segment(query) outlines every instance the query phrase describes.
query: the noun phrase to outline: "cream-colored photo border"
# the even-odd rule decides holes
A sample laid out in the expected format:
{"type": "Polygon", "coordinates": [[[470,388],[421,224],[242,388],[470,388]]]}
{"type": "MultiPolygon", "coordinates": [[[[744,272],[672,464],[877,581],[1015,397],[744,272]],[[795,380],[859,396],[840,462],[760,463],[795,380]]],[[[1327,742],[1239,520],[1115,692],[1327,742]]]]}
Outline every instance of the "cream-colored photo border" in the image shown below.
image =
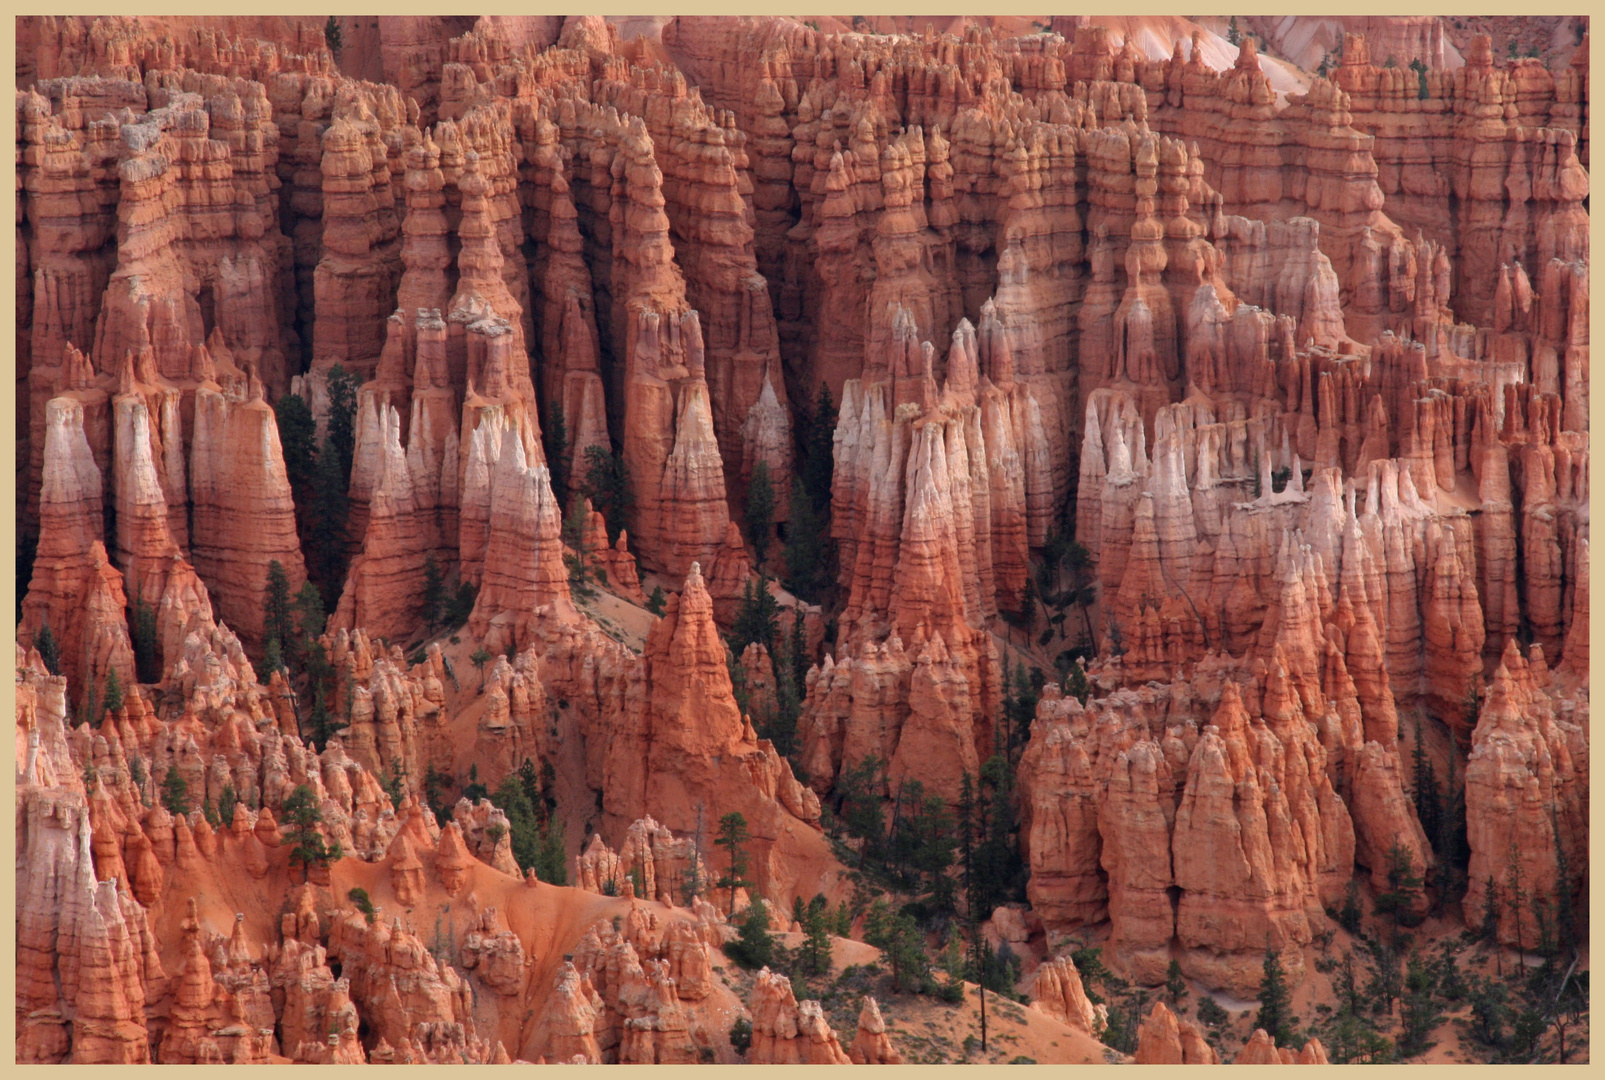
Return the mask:
{"type": "MultiPolygon", "coordinates": [[[[719,0],[694,0],[673,4],[609,3],[593,10],[588,4],[559,5],[542,0],[519,4],[497,0],[470,5],[475,14],[568,14],[651,15],[666,14],[773,15],[775,11],[719,0]]],[[[1013,7],[1003,12],[982,10],[988,5],[883,2],[871,6],[874,14],[920,15],[1011,14],[1181,15],[1211,13],[1197,5],[1155,0],[1130,6],[1100,6],[1056,11],[1013,7]]],[[[7,914],[1,955],[6,974],[0,981],[0,1045],[15,1046],[15,831],[4,829],[6,854],[0,874],[6,881],[0,904],[7,914]]],[[[1447,14],[1514,15],[1509,5],[1462,2],[1401,10],[1399,5],[1335,3],[1303,11],[1300,4],[1223,9],[1218,14],[1332,14],[1355,15],[1447,14]]],[[[8,15],[57,14],[97,14],[224,15],[217,4],[185,0],[162,0],[140,10],[123,5],[90,4],[78,5],[17,4],[8,0],[0,5],[8,15]]],[[[425,15],[447,13],[445,4],[396,0],[386,3],[308,5],[294,2],[248,6],[237,14],[318,15],[425,15]]],[[[0,439],[10,456],[16,453],[15,356],[13,352],[0,383],[0,439]]],[[[16,1066],[13,1050],[0,1051],[0,1073],[63,1077],[107,1074],[109,1066],[16,1066]]],[[[0,636],[10,656],[15,644],[16,577],[0,572],[0,609],[7,613],[0,636]]],[[[1021,1067],[977,1064],[961,1066],[911,1065],[892,1067],[902,1075],[915,1071],[930,1075],[954,1069],[1017,1073],[1021,1067]]],[[[15,296],[15,228],[0,231],[0,262],[13,286],[0,295],[15,296]]],[[[1605,0],[1592,4],[1543,4],[1542,15],[1591,15],[1605,11],[1605,0]]],[[[1374,1067],[1411,1073],[1477,1070],[1494,1066],[1441,1064],[1374,1067]]],[[[15,22],[0,42],[0,62],[9,73],[16,69],[15,22]]],[[[0,344],[14,350],[16,310],[9,304],[0,323],[0,344]]],[[[276,1065],[255,1067],[251,1075],[305,1075],[304,1070],[331,1066],[276,1065]]],[[[0,474],[0,490],[7,505],[15,505],[15,457],[0,474]]],[[[0,541],[14,564],[17,523],[11,518],[0,524],[0,541]]],[[[1590,813],[1590,866],[1600,865],[1599,813],[1590,813]]],[[[6,108],[1,122],[8,147],[16,145],[16,109],[6,108]]],[[[669,1065],[655,1067],[676,1077],[702,1076],[707,1066],[669,1065]]],[[[1599,427],[1605,411],[1605,395],[1591,395],[1590,428],[1599,427]]],[[[5,152],[9,180],[3,185],[8,201],[15,199],[15,153],[5,152]]],[[[0,685],[6,714],[15,715],[15,680],[0,685]]],[[[195,1077],[213,1071],[211,1067],[145,1066],[195,1077]]],[[[719,1067],[721,1076],[769,1070],[771,1066],[735,1065],[719,1067]]],[[[832,1072],[836,1066],[790,1066],[786,1076],[832,1072]]],[[[2,771],[6,801],[14,804],[15,768],[2,771]]],[[[1605,671],[1605,658],[1591,643],[1590,677],[1605,671]]],[[[1590,928],[1597,926],[1603,903],[1598,893],[1590,893],[1590,928]]],[[[1139,1074],[1169,1073],[1171,1066],[1119,1066],[1139,1074]]],[[[1034,1069],[1064,1071],[1115,1066],[1038,1065],[1034,1069]]],[[[1590,304],[1597,308],[1603,287],[1591,287],[1602,278],[1591,278],[1590,304]]],[[[1590,626],[1603,625],[1597,603],[1590,603],[1590,626]]],[[[1591,248],[1600,244],[1602,226],[1591,221],[1591,248]]],[[[1591,756],[1590,788],[1601,771],[1598,755],[1591,756]]],[[[487,1066],[434,1066],[435,1070],[465,1072],[487,1066]]],[[[798,17],[835,13],[825,4],[815,10],[798,12],[798,17]]],[[[1590,745],[1600,725],[1590,706],[1590,745]]],[[[1590,69],[1601,52],[1590,36],[1590,69]]]]}

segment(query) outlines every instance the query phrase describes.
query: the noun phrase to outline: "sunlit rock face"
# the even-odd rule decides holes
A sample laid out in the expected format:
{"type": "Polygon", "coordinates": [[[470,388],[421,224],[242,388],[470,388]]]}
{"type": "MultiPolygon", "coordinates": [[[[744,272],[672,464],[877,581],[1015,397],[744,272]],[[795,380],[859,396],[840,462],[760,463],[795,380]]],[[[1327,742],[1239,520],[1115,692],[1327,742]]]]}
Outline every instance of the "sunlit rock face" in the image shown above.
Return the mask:
{"type": "MultiPolygon", "coordinates": [[[[883,990],[833,1013],[777,968],[738,986],[723,953],[760,899],[774,931],[793,931],[793,900],[851,902],[859,820],[986,808],[1019,885],[983,923],[1022,958],[1038,1060],[1099,1060],[1110,1019],[1070,952],[1095,939],[1107,969],[1150,992],[1178,970],[1198,990],[1255,998],[1268,948],[1301,988],[1345,898],[1388,892],[1404,861],[1427,882],[1400,910],[1528,950],[1576,923],[1588,880],[1588,37],[1555,18],[1247,17],[1240,47],[1214,21],[1179,18],[219,17],[27,16],[17,20],[18,1062],[34,1063],[899,1063],[922,1055],[905,1037],[906,1003],[883,990]],[[716,840],[741,815],[745,872],[716,840]],[[745,1057],[730,1042],[737,1017],[752,1023],[745,1057]]],[[[1181,1010],[1157,1003],[1134,1026],[1138,1063],[1217,1063],[1223,1054],[1181,1010]]],[[[1290,1049],[1254,1031],[1237,1062],[1324,1063],[1321,1041],[1290,1049]]],[[[861,920],[837,957],[869,963],[861,920]]]]}

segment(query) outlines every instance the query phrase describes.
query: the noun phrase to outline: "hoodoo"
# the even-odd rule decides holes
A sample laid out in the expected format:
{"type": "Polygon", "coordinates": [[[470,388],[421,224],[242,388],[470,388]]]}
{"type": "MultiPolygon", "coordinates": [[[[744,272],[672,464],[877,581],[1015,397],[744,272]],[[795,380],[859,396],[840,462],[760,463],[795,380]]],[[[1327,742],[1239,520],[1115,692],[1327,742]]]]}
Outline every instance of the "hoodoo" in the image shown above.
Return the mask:
{"type": "Polygon", "coordinates": [[[672,1064],[1586,1062],[1589,863],[1589,19],[1576,16],[25,16],[17,18],[17,1062],[32,1064],[672,1064]]]}

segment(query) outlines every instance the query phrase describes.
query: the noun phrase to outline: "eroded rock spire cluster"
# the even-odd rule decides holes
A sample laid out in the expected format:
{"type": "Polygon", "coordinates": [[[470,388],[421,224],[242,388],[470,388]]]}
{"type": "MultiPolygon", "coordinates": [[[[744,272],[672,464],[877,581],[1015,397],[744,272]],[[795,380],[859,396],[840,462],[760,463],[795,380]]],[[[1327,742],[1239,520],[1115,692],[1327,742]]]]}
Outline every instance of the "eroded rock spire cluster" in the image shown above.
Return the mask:
{"type": "MultiPolygon", "coordinates": [[[[18,622],[18,1061],[97,1063],[735,1062],[730,1023],[748,1020],[752,1063],[900,1063],[886,998],[838,1026],[793,978],[765,968],[742,996],[714,972],[754,901],[785,931],[795,898],[851,899],[835,829],[845,790],[899,809],[910,781],[952,806],[986,773],[1017,822],[1026,906],[970,914],[1027,950],[1033,1014],[1081,1047],[1109,1030],[1068,953],[1089,932],[1119,977],[1254,997],[1268,948],[1296,984],[1344,895],[1461,858],[1418,812],[1422,762],[1465,803],[1464,920],[1529,950],[1546,929],[1505,883],[1586,911],[1588,801],[1588,120],[1586,36],[1568,66],[1496,59],[1480,36],[1453,68],[1430,33],[1422,71],[1372,59],[1417,37],[1382,19],[1318,76],[1224,41],[1181,19],[1157,56],[1101,24],[1055,18],[1052,30],[860,33],[781,18],[387,17],[335,44],[308,18],[160,20],[39,16],[18,21],[18,527],[31,558],[18,622]],[[727,891],[715,835],[738,813],[751,866],[727,891]],[[536,821],[558,848],[537,876],[523,840],[536,821]],[[777,612],[768,639],[745,621],[768,598],[777,612]]],[[[1218,1062],[1199,1027],[1158,1003],[1133,1037],[1139,1063],[1218,1062]]],[[[1324,1063],[1322,1043],[1280,1048],[1261,1030],[1236,1060],[1324,1063]]]]}

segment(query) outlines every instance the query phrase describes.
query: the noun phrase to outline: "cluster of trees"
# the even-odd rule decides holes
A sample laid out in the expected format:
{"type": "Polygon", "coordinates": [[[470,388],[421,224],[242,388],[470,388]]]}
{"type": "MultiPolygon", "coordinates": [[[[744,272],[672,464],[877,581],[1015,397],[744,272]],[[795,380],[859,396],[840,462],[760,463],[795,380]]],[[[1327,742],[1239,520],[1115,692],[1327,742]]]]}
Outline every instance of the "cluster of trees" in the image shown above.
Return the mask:
{"type": "Polygon", "coordinates": [[[727,641],[727,659],[739,709],[751,717],[759,737],[772,740],[778,753],[787,758],[801,781],[808,780],[797,759],[797,726],[806,689],[806,675],[812,661],[802,618],[793,617],[789,632],[782,633],[779,625],[780,607],[769,589],[769,578],[763,576],[756,582],[749,581],[744,588],[743,597],[727,641]],[[747,684],[747,673],[739,658],[749,644],[762,644],[769,654],[775,680],[775,704],[752,702],[747,684]]]}
{"type": "Polygon", "coordinates": [[[328,371],[327,383],[329,402],[325,437],[320,445],[316,439],[316,426],[309,402],[295,394],[282,395],[274,405],[279,435],[295,506],[301,549],[307,553],[307,571],[320,593],[326,610],[335,606],[343,586],[350,555],[347,533],[349,510],[348,495],[353,454],[357,380],[353,374],[337,363],[328,371]]]}
{"type": "Polygon", "coordinates": [[[539,880],[556,885],[567,885],[567,876],[564,828],[556,813],[555,770],[549,761],[538,770],[529,758],[525,758],[518,770],[505,776],[489,797],[492,803],[506,814],[509,823],[512,852],[521,870],[534,870],[539,880]]]}
{"type": "MultiPolygon", "coordinates": [[[[1567,1041],[1568,1030],[1582,1023],[1587,1011],[1587,973],[1576,970],[1582,937],[1573,901],[1575,889],[1559,843],[1563,879],[1553,898],[1533,896],[1523,885],[1517,851],[1511,852],[1503,886],[1490,878],[1480,924],[1469,928],[1457,938],[1440,941],[1435,949],[1412,940],[1408,930],[1421,922],[1420,901],[1427,884],[1405,850],[1397,843],[1390,852],[1386,887],[1376,895],[1372,911],[1378,922],[1366,925],[1356,884],[1351,886],[1340,909],[1330,913],[1357,939],[1358,948],[1316,962],[1317,969],[1331,975],[1337,1006],[1316,1005],[1323,1018],[1315,1027],[1334,1062],[1382,1062],[1415,1058],[1433,1047],[1432,1035],[1450,1013],[1469,1011],[1460,1023],[1471,1043],[1481,1048],[1490,1062],[1564,1061],[1578,1048],[1567,1041]],[[1462,972],[1458,958],[1467,945],[1493,950],[1496,970],[1493,976],[1462,972]],[[1518,962],[1506,973],[1498,939],[1500,921],[1506,915],[1516,925],[1518,962]],[[1524,956],[1529,949],[1540,953],[1544,962],[1529,974],[1524,956]],[[1534,926],[1534,941],[1520,940],[1526,926],[1534,926]]],[[[1443,824],[1428,817],[1429,829],[1443,824]]]]}
{"type": "Polygon", "coordinates": [[[785,587],[793,594],[811,603],[820,603],[834,580],[835,546],[829,537],[828,523],[834,462],[834,435],[837,419],[837,410],[827,385],[821,383],[812,413],[799,417],[798,433],[801,450],[801,463],[791,486],[788,521],[785,528],[785,587]]]}

